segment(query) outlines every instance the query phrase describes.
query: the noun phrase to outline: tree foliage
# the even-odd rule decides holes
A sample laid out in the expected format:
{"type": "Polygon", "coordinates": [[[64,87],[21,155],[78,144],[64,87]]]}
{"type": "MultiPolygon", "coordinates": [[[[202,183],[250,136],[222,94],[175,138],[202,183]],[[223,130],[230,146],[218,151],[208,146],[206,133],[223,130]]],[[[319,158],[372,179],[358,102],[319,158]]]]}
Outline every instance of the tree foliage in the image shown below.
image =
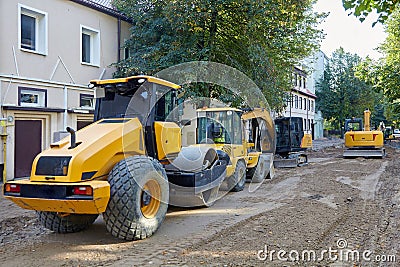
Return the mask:
{"type": "Polygon", "coordinates": [[[381,22],[381,23],[385,22],[398,6],[399,6],[400,0],[342,0],[343,5],[345,9],[350,11],[350,14],[357,16],[362,23],[365,19],[373,10],[377,12],[378,16],[377,21],[373,25],[377,22],[381,22]]]}
{"type": "Polygon", "coordinates": [[[392,15],[386,23],[386,31],[388,35],[384,43],[379,48],[382,53],[383,53],[384,57],[376,61],[369,58],[366,59],[359,64],[356,75],[374,87],[376,91],[384,93],[383,94],[387,103],[386,108],[386,113],[389,119],[399,122],[400,120],[400,11],[398,8],[392,15]]]}
{"type": "Polygon", "coordinates": [[[358,55],[348,53],[341,48],[333,52],[331,59],[329,59],[327,67],[321,80],[317,82],[317,108],[322,111],[324,117],[332,122],[336,129],[340,129],[343,125],[346,118],[358,117],[362,117],[364,110],[368,108],[372,111],[377,103],[377,96],[372,87],[355,76],[355,69],[362,59],[358,55]]]}
{"type": "MultiPolygon", "coordinates": [[[[192,1],[184,0],[114,0],[114,4],[124,13],[131,17],[133,21],[130,40],[126,44],[132,53],[129,58],[117,64],[119,70],[115,75],[120,76],[136,74],[146,74],[153,75],[161,70],[180,63],[194,61],[209,61],[221,63],[235,68],[244,73],[254,81],[263,92],[272,107],[276,109],[282,108],[284,92],[291,89],[291,68],[318,47],[323,34],[315,27],[325,15],[312,12],[312,4],[315,0],[298,1],[294,0],[281,1],[263,0],[218,0],[214,1],[196,0],[192,1]]],[[[189,94],[208,97],[213,95],[229,97],[222,88],[197,86],[186,90],[189,94]]]]}

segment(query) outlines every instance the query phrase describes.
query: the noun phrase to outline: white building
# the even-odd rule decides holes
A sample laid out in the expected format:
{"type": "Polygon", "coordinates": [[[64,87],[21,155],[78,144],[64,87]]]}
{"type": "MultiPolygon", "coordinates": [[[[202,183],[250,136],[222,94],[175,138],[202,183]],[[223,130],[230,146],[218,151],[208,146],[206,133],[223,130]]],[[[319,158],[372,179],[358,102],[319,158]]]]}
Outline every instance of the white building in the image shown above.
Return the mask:
{"type": "Polygon", "coordinates": [[[303,120],[303,130],[312,134],[313,130],[315,110],[315,103],[316,97],[315,92],[312,87],[311,90],[307,87],[307,73],[299,67],[294,67],[293,72],[293,87],[288,98],[286,110],[281,114],[285,117],[301,117],[303,120]]]}
{"type": "MultiPolygon", "coordinates": [[[[328,57],[320,50],[312,56],[303,61],[306,66],[309,74],[307,81],[306,86],[309,90],[315,94],[317,82],[323,77],[325,69],[328,63],[328,57]]],[[[323,138],[324,121],[322,112],[315,112],[314,125],[314,139],[323,138]]]]}

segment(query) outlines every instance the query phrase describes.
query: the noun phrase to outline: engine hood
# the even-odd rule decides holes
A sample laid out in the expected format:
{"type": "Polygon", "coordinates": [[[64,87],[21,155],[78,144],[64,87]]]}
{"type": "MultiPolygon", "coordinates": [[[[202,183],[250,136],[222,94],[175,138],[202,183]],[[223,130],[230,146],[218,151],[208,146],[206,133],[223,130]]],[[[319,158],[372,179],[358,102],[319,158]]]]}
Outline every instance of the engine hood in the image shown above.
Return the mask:
{"type": "Polygon", "coordinates": [[[145,154],[142,126],[140,122],[136,117],[132,119],[104,119],[96,122],[76,132],[76,147],[71,148],[70,137],[67,137],[58,142],[51,145],[50,148],[42,152],[34,159],[32,167],[30,181],[62,182],[76,182],[98,178],[107,178],[108,174],[114,165],[125,157],[130,155],[145,154]]]}

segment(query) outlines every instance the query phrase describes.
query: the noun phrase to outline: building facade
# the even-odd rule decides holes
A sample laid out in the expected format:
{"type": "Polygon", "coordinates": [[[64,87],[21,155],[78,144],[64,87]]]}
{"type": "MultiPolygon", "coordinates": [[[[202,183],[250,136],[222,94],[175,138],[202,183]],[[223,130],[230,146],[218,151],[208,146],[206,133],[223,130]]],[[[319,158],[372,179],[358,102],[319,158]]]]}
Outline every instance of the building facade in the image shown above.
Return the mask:
{"type": "Polygon", "coordinates": [[[111,78],[115,69],[110,65],[119,61],[124,54],[122,49],[123,41],[129,38],[130,23],[128,19],[114,10],[110,0],[75,0],[71,1],[63,0],[9,0],[0,2],[0,33],[2,37],[0,44],[0,119],[3,143],[0,159],[7,179],[29,176],[32,162],[35,156],[52,143],[65,135],[65,128],[69,126],[75,129],[82,128],[93,120],[94,101],[93,96],[93,89],[88,88],[88,84],[91,79],[100,79],[111,78]]]}
{"type": "Polygon", "coordinates": [[[303,120],[303,130],[306,132],[313,133],[315,109],[315,102],[316,98],[315,91],[309,90],[307,87],[307,72],[299,67],[294,67],[292,75],[293,84],[293,88],[289,94],[287,98],[287,103],[286,108],[282,115],[285,117],[301,117],[303,120]]]}
{"type": "MultiPolygon", "coordinates": [[[[309,73],[306,86],[309,90],[315,93],[317,84],[319,80],[323,78],[324,72],[328,63],[328,57],[320,50],[313,55],[305,60],[304,62],[307,67],[308,74],[309,73]]],[[[314,139],[322,138],[323,136],[324,123],[323,114],[320,112],[315,112],[314,125],[314,139]]]]}

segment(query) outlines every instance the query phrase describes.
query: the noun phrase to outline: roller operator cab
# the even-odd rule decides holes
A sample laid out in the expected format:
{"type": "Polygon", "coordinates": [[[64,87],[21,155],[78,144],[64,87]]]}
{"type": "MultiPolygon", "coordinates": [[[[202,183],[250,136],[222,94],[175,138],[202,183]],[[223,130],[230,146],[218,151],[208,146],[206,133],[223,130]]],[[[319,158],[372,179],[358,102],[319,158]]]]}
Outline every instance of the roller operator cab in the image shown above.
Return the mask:
{"type": "Polygon", "coordinates": [[[384,135],[382,131],[376,130],[371,130],[370,123],[370,117],[371,113],[368,109],[364,111],[364,124],[362,118],[354,118],[345,120],[345,132],[344,136],[345,142],[345,147],[343,155],[344,158],[352,157],[381,158],[385,155],[384,142],[384,135]]]}
{"type": "Polygon", "coordinates": [[[212,144],[216,149],[220,159],[224,159],[227,163],[226,177],[222,189],[236,192],[244,189],[246,178],[254,182],[260,182],[268,176],[273,177],[273,154],[275,147],[275,140],[273,122],[267,109],[256,108],[244,110],[228,107],[222,107],[218,108],[205,108],[197,110],[197,144],[212,144]]]}
{"type": "Polygon", "coordinates": [[[227,165],[225,182],[223,187],[225,190],[237,192],[244,190],[246,179],[247,151],[244,141],[244,137],[243,122],[241,118],[242,114],[241,110],[235,108],[225,107],[219,108],[205,108],[197,110],[197,144],[212,144],[215,148],[221,159],[225,159],[227,165]]]}
{"type": "Polygon", "coordinates": [[[155,232],[165,217],[170,197],[171,184],[167,180],[173,181],[173,198],[179,198],[180,188],[185,192],[184,200],[195,199],[196,205],[210,205],[215,201],[219,186],[225,176],[226,166],[219,160],[215,149],[208,146],[197,148],[181,148],[181,131],[175,107],[180,86],[158,78],[147,76],[134,76],[126,78],[90,81],[95,88],[96,105],[95,110],[95,122],[76,132],[69,127],[70,136],[52,145],[35,158],[29,179],[10,181],[3,186],[3,195],[23,208],[37,211],[39,219],[44,226],[58,233],[76,232],[86,228],[94,222],[98,215],[102,214],[108,231],[114,236],[126,240],[144,239],[155,232]],[[197,159],[192,165],[202,165],[193,169],[180,169],[179,162],[195,154],[197,159]],[[203,164],[206,160],[209,164],[203,164]]]}

